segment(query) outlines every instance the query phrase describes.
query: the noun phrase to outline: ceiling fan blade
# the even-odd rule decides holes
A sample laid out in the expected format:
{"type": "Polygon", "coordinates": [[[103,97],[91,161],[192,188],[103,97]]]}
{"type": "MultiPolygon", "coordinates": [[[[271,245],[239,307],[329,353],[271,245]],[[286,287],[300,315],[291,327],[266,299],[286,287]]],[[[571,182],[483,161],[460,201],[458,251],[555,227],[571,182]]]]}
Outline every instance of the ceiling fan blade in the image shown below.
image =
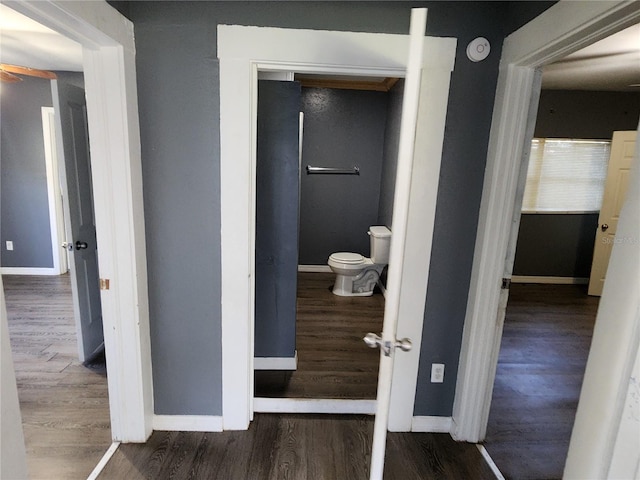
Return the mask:
{"type": "Polygon", "coordinates": [[[0,64],[0,70],[14,74],[18,74],[30,76],[47,79],[56,79],[57,77],[55,73],[48,71],[13,65],[4,64],[0,64]]]}
{"type": "Polygon", "coordinates": [[[22,79],[10,73],[0,70],[0,81],[8,83],[15,83],[20,82],[23,80],[22,79]]]}

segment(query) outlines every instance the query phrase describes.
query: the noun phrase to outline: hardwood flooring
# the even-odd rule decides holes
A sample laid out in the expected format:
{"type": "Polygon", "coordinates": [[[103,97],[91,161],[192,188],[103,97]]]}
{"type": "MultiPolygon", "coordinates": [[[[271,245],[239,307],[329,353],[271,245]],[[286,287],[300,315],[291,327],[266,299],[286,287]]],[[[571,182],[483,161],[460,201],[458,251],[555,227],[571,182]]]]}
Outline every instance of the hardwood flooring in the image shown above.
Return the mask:
{"type": "MultiPolygon", "coordinates": [[[[273,480],[365,480],[368,476],[373,426],[373,418],[368,416],[348,415],[293,415],[257,414],[248,431],[213,433],[179,432],[154,432],[147,444],[122,444],[99,476],[99,480],[176,479],[273,480]]],[[[485,480],[496,479],[475,445],[454,442],[448,434],[389,433],[384,478],[388,480],[420,480],[431,479],[446,480],[485,480]]]]}
{"type": "Polygon", "coordinates": [[[548,480],[561,478],[567,453],[599,301],[598,297],[587,297],[586,286],[566,285],[538,285],[512,284],[509,299],[492,401],[485,447],[504,476],[509,480],[548,480]]]}
{"type": "Polygon", "coordinates": [[[278,371],[256,371],[255,396],[263,397],[312,398],[376,399],[379,351],[367,347],[362,339],[367,332],[381,332],[384,312],[384,297],[377,289],[371,297],[342,297],[334,295],[331,291],[335,277],[334,273],[312,273],[300,272],[298,276],[296,349],[298,354],[298,369],[292,372],[278,371]]]}
{"type": "Polygon", "coordinates": [[[10,336],[24,431],[30,479],[63,480],[86,479],[111,444],[108,394],[104,361],[85,368],[78,360],[69,275],[59,276],[3,276],[10,336]]]}

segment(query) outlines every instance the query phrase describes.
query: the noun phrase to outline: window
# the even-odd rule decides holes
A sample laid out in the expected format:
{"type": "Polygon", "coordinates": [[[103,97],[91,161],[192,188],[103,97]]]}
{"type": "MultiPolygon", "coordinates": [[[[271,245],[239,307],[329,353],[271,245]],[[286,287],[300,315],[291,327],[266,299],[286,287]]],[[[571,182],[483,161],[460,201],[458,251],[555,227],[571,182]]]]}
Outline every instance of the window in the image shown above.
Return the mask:
{"type": "Polygon", "coordinates": [[[598,212],[601,206],[611,141],[560,139],[533,139],[522,208],[522,213],[573,213],[598,212]]]}

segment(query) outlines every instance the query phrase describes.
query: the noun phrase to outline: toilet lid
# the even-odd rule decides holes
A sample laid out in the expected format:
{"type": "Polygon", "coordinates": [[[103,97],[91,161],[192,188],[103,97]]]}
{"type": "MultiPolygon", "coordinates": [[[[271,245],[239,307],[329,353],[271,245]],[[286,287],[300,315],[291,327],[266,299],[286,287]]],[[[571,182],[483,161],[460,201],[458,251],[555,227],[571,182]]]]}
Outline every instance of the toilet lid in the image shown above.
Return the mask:
{"type": "Polygon", "coordinates": [[[359,264],[364,262],[364,257],[358,253],[344,252],[338,252],[333,254],[329,257],[339,263],[354,265],[359,264]]]}

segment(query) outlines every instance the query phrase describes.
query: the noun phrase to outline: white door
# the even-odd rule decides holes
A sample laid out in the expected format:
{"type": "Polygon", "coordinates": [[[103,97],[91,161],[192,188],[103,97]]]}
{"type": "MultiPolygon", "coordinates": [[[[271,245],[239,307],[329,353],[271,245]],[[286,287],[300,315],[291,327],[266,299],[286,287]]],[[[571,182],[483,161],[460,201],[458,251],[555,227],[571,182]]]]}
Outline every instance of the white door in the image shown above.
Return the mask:
{"type": "Polygon", "coordinates": [[[599,216],[591,271],[588,291],[588,295],[601,296],[611,252],[615,239],[620,211],[624,202],[629,181],[629,173],[634,154],[636,131],[616,131],[613,136],[602,205],[599,216]]]}
{"type": "Polygon", "coordinates": [[[411,181],[423,59],[423,48],[427,13],[427,9],[412,9],[411,18],[409,55],[403,102],[393,213],[393,233],[391,243],[383,329],[380,337],[372,333],[367,334],[365,341],[370,347],[380,347],[380,361],[370,475],[370,480],[381,479],[383,475],[392,381],[394,355],[401,350],[408,350],[412,347],[409,339],[397,340],[396,335],[400,302],[400,294],[410,194],[411,181]]]}
{"type": "Polygon", "coordinates": [[[79,358],[81,362],[89,361],[104,349],[104,341],[98,269],[96,232],[94,219],[88,129],[85,94],[81,88],[56,80],[52,82],[53,103],[56,114],[56,127],[58,158],[63,160],[60,165],[62,173],[62,182],[66,185],[67,201],[65,207],[66,232],[72,236],[65,241],[65,246],[71,253],[69,257],[79,353],[79,358]]]}

